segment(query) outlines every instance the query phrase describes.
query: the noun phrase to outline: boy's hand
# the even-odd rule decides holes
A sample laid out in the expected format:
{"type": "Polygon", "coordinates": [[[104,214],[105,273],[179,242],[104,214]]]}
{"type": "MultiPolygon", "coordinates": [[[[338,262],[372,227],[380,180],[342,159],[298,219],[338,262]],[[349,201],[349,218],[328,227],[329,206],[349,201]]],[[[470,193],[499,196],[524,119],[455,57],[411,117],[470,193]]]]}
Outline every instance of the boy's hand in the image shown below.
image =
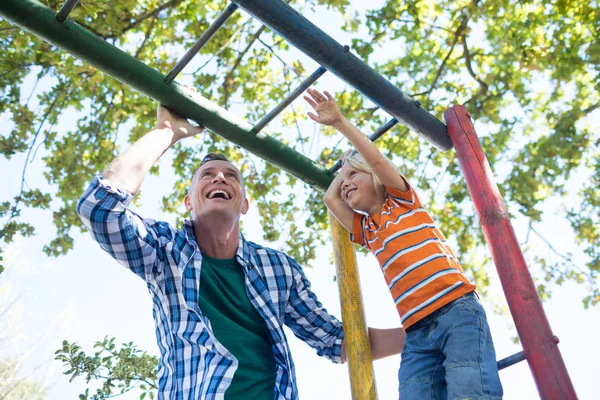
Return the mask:
{"type": "Polygon", "coordinates": [[[347,149],[342,155],[339,160],[343,163],[342,164],[351,156],[355,154],[356,152],[356,150],[352,149],[347,149]]]}
{"type": "Polygon", "coordinates": [[[304,98],[312,107],[316,111],[318,115],[313,114],[312,112],[308,112],[308,116],[314,121],[321,124],[329,126],[333,126],[342,122],[343,116],[341,113],[337,104],[330,93],[326,91],[323,94],[316,90],[312,89],[308,89],[307,91],[310,96],[303,96],[304,98]]]}

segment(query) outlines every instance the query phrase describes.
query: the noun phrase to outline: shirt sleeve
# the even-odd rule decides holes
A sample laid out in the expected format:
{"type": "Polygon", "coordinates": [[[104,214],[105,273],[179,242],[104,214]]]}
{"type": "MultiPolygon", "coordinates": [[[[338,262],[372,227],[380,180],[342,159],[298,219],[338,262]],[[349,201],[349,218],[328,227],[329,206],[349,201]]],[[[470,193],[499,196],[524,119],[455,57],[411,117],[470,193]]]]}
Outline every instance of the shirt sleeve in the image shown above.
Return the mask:
{"type": "Polygon", "coordinates": [[[166,258],[163,243],[174,236],[174,230],[165,222],[157,222],[151,219],[144,219],[127,208],[133,197],[130,193],[108,185],[102,176],[98,175],[94,179],[79,201],[77,211],[84,224],[93,238],[100,246],[104,250],[121,264],[146,281],[150,281],[156,278],[165,262],[166,258]]]}
{"type": "Polygon", "coordinates": [[[353,222],[352,231],[350,235],[350,240],[354,243],[366,248],[366,242],[364,232],[364,225],[366,216],[362,214],[355,212],[353,222]]]}
{"type": "Polygon", "coordinates": [[[289,258],[293,273],[293,282],[286,310],[285,323],[296,336],[317,350],[317,354],[337,363],[342,363],[341,350],[344,334],[341,322],[333,316],[328,313],[311,290],[310,283],[301,268],[295,260],[289,258]]]}
{"type": "Polygon", "coordinates": [[[399,189],[389,186],[385,186],[387,192],[390,198],[395,202],[400,205],[404,207],[411,208],[418,208],[422,206],[414,189],[404,177],[403,178],[408,188],[405,192],[399,189]]]}

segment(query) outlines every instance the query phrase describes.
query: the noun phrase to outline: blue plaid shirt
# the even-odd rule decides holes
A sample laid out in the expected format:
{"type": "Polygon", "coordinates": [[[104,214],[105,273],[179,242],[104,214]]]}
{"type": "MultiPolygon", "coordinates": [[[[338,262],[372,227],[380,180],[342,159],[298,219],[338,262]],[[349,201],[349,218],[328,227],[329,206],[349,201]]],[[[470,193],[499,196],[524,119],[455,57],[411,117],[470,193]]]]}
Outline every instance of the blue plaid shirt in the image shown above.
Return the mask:
{"type": "MultiPolygon", "coordinates": [[[[186,220],[181,231],[164,222],[142,218],[127,208],[133,197],[130,193],[106,185],[102,176],[97,176],[79,201],[77,211],[86,226],[100,246],[119,262],[144,280],[152,297],[157,340],[161,354],[158,372],[158,399],[222,399],[233,378],[238,362],[234,356],[218,342],[213,334],[210,323],[199,308],[198,303],[202,257],[195,240],[191,222],[186,220]]],[[[339,363],[343,333],[341,322],[327,313],[310,288],[310,284],[297,262],[285,254],[247,241],[241,234],[236,259],[244,268],[246,288],[250,301],[264,319],[269,331],[277,368],[274,399],[298,399],[294,366],[283,328],[284,323],[298,337],[317,350],[318,354],[339,363]]]]}

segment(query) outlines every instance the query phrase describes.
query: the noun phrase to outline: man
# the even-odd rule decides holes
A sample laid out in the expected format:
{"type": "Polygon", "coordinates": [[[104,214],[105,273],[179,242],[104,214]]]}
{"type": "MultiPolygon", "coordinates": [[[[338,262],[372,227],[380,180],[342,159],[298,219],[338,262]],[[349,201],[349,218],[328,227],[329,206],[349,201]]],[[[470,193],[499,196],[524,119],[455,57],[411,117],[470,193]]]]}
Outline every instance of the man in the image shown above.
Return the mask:
{"type": "MultiPolygon", "coordinates": [[[[298,399],[294,367],[283,328],[284,323],[301,339],[333,362],[345,362],[342,324],[324,309],[310,289],[310,285],[299,265],[285,254],[248,242],[240,233],[239,220],[249,207],[241,174],[225,157],[212,154],[205,158],[193,176],[184,204],[193,217],[179,231],[166,223],[140,217],[127,208],[151,167],[169,147],[178,141],[201,132],[202,128],[193,126],[184,119],[159,106],[157,126],[114,160],[101,175],[97,176],[80,200],[77,210],[84,223],[100,246],[119,262],[144,280],[152,297],[157,340],[161,354],[158,375],[158,399],[298,399]]],[[[370,334],[374,359],[401,352],[404,332],[400,329],[391,330],[370,329],[370,334]]]]}

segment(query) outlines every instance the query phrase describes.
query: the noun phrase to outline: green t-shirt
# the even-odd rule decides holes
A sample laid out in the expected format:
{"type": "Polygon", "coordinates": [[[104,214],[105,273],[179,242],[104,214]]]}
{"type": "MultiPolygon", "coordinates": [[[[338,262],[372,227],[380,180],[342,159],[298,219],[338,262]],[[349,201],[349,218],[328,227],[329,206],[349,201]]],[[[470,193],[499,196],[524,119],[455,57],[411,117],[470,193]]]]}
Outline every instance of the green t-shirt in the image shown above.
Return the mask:
{"type": "Polygon", "coordinates": [[[274,396],[274,390],[276,374],[275,360],[266,323],[251,303],[246,292],[244,271],[236,259],[216,259],[203,255],[201,270],[199,304],[200,309],[209,320],[214,334],[218,341],[237,358],[239,364],[232,381],[225,394],[225,400],[272,400],[274,396]]]}

